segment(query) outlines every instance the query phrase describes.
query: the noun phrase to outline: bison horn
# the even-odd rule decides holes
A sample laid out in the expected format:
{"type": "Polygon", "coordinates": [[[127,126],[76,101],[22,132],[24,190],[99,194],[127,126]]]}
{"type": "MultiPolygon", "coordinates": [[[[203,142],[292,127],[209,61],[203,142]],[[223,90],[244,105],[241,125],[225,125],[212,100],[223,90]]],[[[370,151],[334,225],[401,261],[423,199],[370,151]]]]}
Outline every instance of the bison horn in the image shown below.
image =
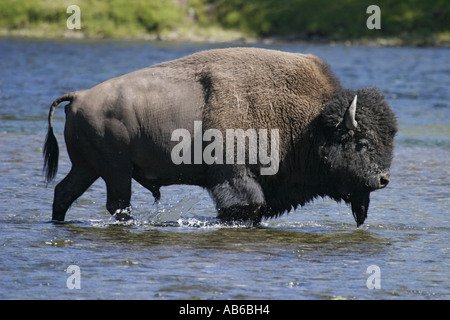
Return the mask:
{"type": "Polygon", "coordinates": [[[357,100],[357,96],[356,94],[351,104],[347,110],[344,117],[344,121],[346,126],[349,130],[355,130],[357,127],[357,121],[355,120],[356,108],[357,100]]]}

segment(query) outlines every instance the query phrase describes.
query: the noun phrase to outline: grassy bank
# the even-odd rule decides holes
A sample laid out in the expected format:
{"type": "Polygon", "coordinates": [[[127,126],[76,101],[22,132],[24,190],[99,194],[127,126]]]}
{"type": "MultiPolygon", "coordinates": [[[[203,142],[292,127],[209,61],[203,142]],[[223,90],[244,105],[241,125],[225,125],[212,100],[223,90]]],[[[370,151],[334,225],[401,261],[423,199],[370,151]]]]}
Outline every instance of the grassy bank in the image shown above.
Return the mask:
{"type": "Polygon", "coordinates": [[[269,38],[312,41],[375,41],[379,39],[392,44],[441,45],[450,44],[450,2],[446,0],[399,0],[344,0],[340,1],[320,0],[131,0],[110,0],[104,1],[82,0],[3,0],[0,3],[0,30],[3,35],[18,35],[40,37],[80,37],[164,39],[169,40],[227,41],[239,39],[258,38],[269,38]],[[81,8],[81,30],[69,30],[66,26],[66,21],[70,14],[66,13],[66,7],[75,4],[81,8]],[[375,3],[381,8],[381,29],[368,29],[365,22],[371,14],[366,12],[368,6],[375,3]]]}
{"type": "Polygon", "coordinates": [[[442,40],[450,40],[450,2],[446,0],[427,1],[421,0],[343,0],[339,1],[319,0],[310,1],[306,0],[218,0],[217,5],[217,16],[221,24],[230,28],[236,26],[242,30],[255,33],[260,36],[275,36],[311,40],[367,40],[380,38],[427,44],[442,40]],[[367,8],[373,4],[377,5],[380,9],[380,29],[367,29],[366,22],[372,13],[367,13],[367,8]]]}

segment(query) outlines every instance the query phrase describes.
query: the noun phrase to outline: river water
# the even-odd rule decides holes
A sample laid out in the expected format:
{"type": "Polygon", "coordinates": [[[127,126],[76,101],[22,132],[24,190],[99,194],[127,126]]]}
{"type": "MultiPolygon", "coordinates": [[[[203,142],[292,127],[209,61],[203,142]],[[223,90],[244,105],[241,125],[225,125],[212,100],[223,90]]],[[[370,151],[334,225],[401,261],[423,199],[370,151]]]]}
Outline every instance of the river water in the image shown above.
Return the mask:
{"type": "MultiPolygon", "coordinates": [[[[48,108],[54,99],[65,92],[89,88],[106,79],[157,63],[209,48],[232,46],[198,44],[118,41],[78,40],[51,41],[2,38],[0,45],[0,299],[450,299],[449,243],[450,237],[450,50],[442,48],[394,48],[288,44],[268,45],[264,47],[292,52],[313,53],[327,61],[345,86],[351,88],[376,86],[382,90],[398,118],[399,126],[390,184],[387,188],[373,193],[368,220],[357,229],[348,206],[324,199],[276,219],[265,221],[260,228],[229,227],[216,223],[214,206],[207,193],[197,187],[175,186],[163,188],[161,203],[154,206],[151,194],[135,182],[132,200],[136,220],[131,223],[116,223],[105,209],[105,185],[100,179],[72,206],[63,225],[50,223],[54,183],[46,187],[42,175],[42,147],[46,133],[48,108]]],[[[58,108],[54,117],[55,131],[61,150],[59,172],[55,181],[60,181],[70,169],[63,138],[64,108],[58,108]]]]}

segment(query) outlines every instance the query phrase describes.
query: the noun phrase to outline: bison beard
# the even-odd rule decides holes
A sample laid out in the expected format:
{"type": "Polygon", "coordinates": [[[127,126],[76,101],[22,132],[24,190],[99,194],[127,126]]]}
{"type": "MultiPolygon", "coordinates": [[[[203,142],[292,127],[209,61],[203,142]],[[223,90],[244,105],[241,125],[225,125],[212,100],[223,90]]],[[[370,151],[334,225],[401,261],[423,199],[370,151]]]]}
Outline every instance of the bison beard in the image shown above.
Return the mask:
{"type": "Polygon", "coordinates": [[[356,222],[358,227],[363,224],[367,216],[368,209],[370,200],[370,194],[367,190],[367,192],[363,192],[357,193],[351,195],[351,207],[353,216],[356,222]]]}

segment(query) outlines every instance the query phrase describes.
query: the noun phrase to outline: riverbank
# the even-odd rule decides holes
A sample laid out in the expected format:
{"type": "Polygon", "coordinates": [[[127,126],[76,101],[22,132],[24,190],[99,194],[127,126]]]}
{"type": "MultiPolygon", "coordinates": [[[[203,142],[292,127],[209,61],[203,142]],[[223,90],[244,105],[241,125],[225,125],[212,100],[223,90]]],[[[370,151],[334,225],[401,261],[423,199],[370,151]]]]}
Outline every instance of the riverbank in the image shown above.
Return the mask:
{"type": "Polygon", "coordinates": [[[10,30],[4,29],[0,29],[0,37],[47,39],[96,39],[150,41],[183,42],[202,43],[241,43],[246,44],[259,43],[266,44],[289,43],[303,43],[335,45],[356,46],[415,47],[450,47],[450,37],[438,35],[426,38],[422,37],[407,37],[367,38],[340,40],[326,38],[320,36],[309,38],[288,36],[290,37],[258,37],[252,36],[233,30],[226,30],[218,28],[210,28],[208,29],[178,32],[175,30],[161,34],[151,33],[146,33],[131,35],[108,37],[97,35],[88,35],[79,30],[75,31],[69,30],[62,32],[50,33],[45,30],[27,29],[10,30]]]}
{"type": "Polygon", "coordinates": [[[295,0],[282,2],[273,0],[150,0],[113,0],[98,2],[86,0],[64,0],[59,2],[26,0],[17,1],[5,0],[0,3],[0,36],[43,38],[74,38],[150,40],[201,42],[213,43],[222,42],[266,43],[287,42],[295,42],[387,46],[431,46],[450,47],[450,32],[448,25],[450,6],[446,1],[435,1],[431,4],[421,0],[407,0],[402,2],[387,0],[379,1],[380,13],[380,29],[368,29],[366,21],[370,15],[366,12],[370,1],[349,0],[344,3],[321,0],[313,1],[295,0]],[[67,7],[74,4],[80,9],[79,19],[80,29],[68,29],[67,21],[75,11],[66,12],[67,7]]]}

